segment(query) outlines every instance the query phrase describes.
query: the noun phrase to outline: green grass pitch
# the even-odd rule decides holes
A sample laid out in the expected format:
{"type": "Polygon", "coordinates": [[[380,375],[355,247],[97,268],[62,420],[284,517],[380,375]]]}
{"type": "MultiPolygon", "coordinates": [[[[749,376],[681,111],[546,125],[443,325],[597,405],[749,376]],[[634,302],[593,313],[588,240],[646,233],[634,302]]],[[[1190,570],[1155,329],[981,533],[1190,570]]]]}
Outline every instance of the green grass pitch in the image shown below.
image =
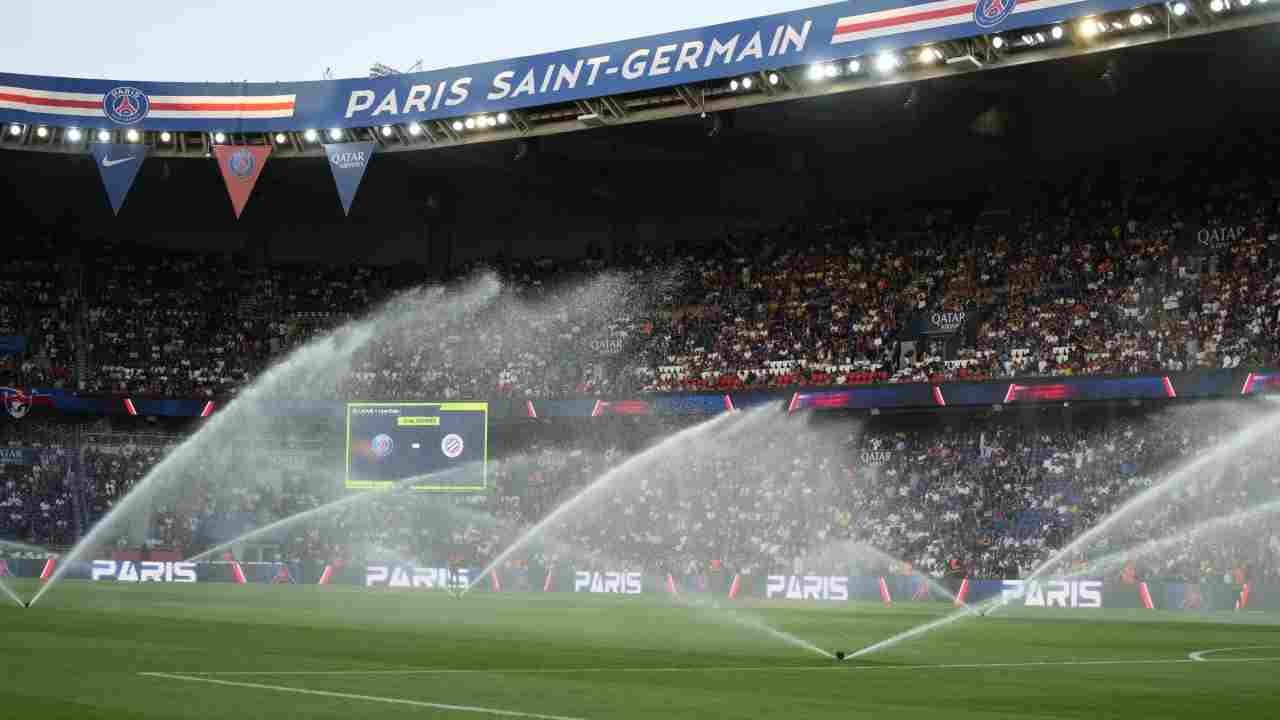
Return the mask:
{"type": "MultiPolygon", "coordinates": [[[[214,720],[261,718],[571,718],[575,719],[836,718],[1170,718],[1275,717],[1280,710],[1280,622],[1262,614],[1128,611],[1019,611],[968,619],[855,662],[837,663],[734,621],[724,600],[720,609],[679,606],[659,597],[474,593],[458,601],[441,592],[308,586],[136,585],[66,582],[29,610],[10,604],[0,609],[4,640],[0,656],[0,718],[184,718],[214,720]],[[1230,648],[1195,662],[1188,654],[1230,648]]],[[[829,649],[855,649],[951,611],[948,606],[904,603],[889,607],[859,604],[735,603],[732,609],[829,649]]],[[[15,589],[29,598],[36,585],[18,582],[15,589]]]]}

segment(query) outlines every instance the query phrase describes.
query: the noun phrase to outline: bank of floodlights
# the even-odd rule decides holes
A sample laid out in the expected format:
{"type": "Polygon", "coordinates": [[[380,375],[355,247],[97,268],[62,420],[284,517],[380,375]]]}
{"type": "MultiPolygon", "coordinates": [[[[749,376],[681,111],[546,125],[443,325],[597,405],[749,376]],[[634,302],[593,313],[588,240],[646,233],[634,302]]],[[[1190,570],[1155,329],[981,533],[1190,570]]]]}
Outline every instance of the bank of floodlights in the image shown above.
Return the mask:
{"type": "Polygon", "coordinates": [[[882,74],[886,74],[890,73],[900,66],[901,62],[899,58],[894,54],[890,52],[886,52],[878,55],[875,62],[877,70],[882,74]]]}

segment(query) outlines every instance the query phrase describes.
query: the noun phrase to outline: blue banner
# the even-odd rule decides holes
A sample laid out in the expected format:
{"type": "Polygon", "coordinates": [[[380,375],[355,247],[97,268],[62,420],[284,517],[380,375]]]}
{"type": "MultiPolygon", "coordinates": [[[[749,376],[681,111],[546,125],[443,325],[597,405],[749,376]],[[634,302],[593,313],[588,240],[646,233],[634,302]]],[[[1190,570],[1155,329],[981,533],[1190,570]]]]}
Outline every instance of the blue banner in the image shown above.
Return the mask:
{"type": "Polygon", "coordinates": [[[26,348],[26,343],[25,336],[19,335],[0,335],[0,355],[11,354],[16,354],[24,352],[26,348]]]}
{"type": "MultiPolygon", "coordinates": [[[[0,74],[6,101],[0,109],[0,121],[96,127],[242,132],[361,127],[498,112],[653,89],[888,52],[965,37],[993,34],[1134,7],[1130,0],[859,0],[635,39],[501,61],[389,77],[289,83],[168,83],[97,80],[0,74]]],[[[585,22],[581,16],[560,22],[585,22]]]]}
{"type": "Polygon", "coordinates": [[[113,212],[118,213],[145,159],[146,147],[139,144],[110,144],[102,143],[91,145],[91,152],[102,178],[113,212]]]}
{"type": "Polygon", "coordinates": [[[335,181],[345,214],[349,215],[351,204],[367,168],[376,144],[371,142],[328,144],[323,145],[335,181]]]}

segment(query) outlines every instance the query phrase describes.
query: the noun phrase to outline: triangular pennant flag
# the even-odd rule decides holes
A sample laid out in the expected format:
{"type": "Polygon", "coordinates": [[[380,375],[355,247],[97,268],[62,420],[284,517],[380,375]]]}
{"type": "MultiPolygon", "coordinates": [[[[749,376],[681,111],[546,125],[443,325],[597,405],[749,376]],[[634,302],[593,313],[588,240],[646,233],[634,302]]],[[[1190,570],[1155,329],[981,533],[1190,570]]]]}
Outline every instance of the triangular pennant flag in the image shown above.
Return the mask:
{"type": "Polygon", "coordinates": [[[146,147],[138,144],[104,144],[91,144],[92,155],[99,170],[114,213],[118,213],[137,175],[146,155],[146,147]]]}
{"type": "Polygon", "coordinates": [[[356,143],[324,144],[324,149],[330,165],[345,213],[349,215],[350,208],[355,194],[364,175],[375,146],[375,142],[358,142],[356,143]]]}
{"type": "Polygon", "coordinates": [[[218,145],[213,149],[230,196],[237,219],[239,218],[272,149],[270,146],[238,146],[218,145]]]}

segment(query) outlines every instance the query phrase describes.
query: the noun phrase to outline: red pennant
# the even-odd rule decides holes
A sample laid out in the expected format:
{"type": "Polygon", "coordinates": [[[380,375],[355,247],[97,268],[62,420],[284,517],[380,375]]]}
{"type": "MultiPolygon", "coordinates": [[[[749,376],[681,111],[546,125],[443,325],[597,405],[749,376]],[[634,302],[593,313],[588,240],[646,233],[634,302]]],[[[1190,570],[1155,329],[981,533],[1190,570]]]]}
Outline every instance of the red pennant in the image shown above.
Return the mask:
{"type": "Polygon", "coordinates": [[[230,196],[237,219],[239,218],[272,149],[270,146],[238,146],[218,145],[213,149],[230,196]]]}

